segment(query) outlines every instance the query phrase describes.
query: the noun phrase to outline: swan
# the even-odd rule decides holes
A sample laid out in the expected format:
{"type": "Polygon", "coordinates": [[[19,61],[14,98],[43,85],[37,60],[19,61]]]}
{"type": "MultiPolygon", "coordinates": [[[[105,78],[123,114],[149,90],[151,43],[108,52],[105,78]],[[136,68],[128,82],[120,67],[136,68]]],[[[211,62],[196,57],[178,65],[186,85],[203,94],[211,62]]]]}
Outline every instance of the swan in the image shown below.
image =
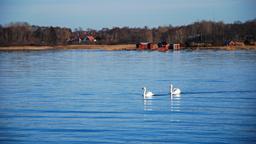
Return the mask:
{"type": "Polygon", "coordinates": [[[180,95],[181,91],[179,88],[173,88],[173,85],[171,83],[170,88],[170,94],[173,95],[180,95]]]}
{"type": "Polygon", "coordinates": [[[147,91],[146,87],[141,88],[144,90],[143,97],[144,95],[144,99],[149,98],[150,98],[155,95],[151,92],[149,91],[147,91]]]}

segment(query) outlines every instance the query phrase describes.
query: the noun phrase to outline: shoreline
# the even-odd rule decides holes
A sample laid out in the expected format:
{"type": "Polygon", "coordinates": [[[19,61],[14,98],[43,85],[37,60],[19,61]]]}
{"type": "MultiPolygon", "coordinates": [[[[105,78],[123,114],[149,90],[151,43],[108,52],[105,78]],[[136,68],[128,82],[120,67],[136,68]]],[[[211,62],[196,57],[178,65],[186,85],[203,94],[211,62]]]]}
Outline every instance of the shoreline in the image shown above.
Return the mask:
{"type": "MultiPolygon", "coordinates": [[[[0,51],[30,51],[49,50],[63,50],[76,49],[95,50],[105,50],[109,51],[124,50],[137,50],[135,44],[119,44],[117,45],[66,45],[48,46],[3,46],[5,47],[0,46],[0,51]]],[[[232,50],[256,50],[256,45],[248,45],[244,46],[220,46],[202,47],[182,47],[181,50],[232,50]]]]}
{"type": "Polygon", "coordinates": [[[135,44],[120,44],[118,45],[65,45],[47,46],[0,46],[0,51],[31,51],[48,50],[60,50],[77,49],[94,50],[106,50],[110,51],[121,50],[136,50],[135,44]]]}
{"type": "Polygon", "coordinates": [[[185,49],[192,50],[224,50],[228,51],[243,50],[256,50],[256,45],[247,45],[243,46],[218,46],[202,47],[191,47],[185,49]]]}

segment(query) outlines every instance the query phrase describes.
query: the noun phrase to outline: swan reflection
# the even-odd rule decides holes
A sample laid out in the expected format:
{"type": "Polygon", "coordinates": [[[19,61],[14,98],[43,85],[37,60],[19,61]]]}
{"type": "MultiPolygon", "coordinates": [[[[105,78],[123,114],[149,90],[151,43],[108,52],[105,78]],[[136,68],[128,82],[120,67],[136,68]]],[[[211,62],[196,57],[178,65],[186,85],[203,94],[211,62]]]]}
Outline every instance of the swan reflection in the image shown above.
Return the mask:
{"type": "Polygon", "coordinates": [[[144,99],[144,110],[147,111],[152,111],[153,110],[152,107],[153,106],[152,103],[152,99],[144,99]]]}
{"type": "Polygon", "coordinates": [[[180,111],[181,97],[180,95],[174,95],[176,96],[172,95],[170,97],[170,110],[173,111],[180,111]]]}

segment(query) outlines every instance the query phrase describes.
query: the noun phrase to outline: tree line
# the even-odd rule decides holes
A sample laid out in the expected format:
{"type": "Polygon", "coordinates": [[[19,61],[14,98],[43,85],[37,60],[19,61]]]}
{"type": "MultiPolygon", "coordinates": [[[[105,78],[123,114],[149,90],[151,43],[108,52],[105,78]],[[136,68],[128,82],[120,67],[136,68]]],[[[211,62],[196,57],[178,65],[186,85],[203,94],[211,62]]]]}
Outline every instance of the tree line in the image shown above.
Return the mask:
{"type": "Polygon", "coordinates": [[[147,28],[149,27],[138,28],[122,27],[104,28],[100,30],[86,29],[88,30],[82,30],[82,28],[76,29],[73,32],[70,28],[50,27],[43,27],[31,25],[27,23],[13,23],[6,26],[0,26],[0,45],[52,45],[75,44],[79,44],[78,38],[83,34],[94,36],[97,40],[96,44],[133,44],[141,42],[149,42],[156,43],[160,42],[175,43],[179,43],[186,46],[192,46],[196,43],[218,46],[224,45],[224,42],[228,40],[243,42],[250,44],[256,40],[256,19],[243,22],[237,21],[233,23],[227,24],[223,23],[223,22],[205,21],[196,22],[188,25],[180,26],[160,26],[156,28],[147,28]],[[70,39],[75,40],[71,43],[67,43],[70,39]]]}
{"type": "Polygon", "coordinates": [[[67,40],[71,37],[72,33],[71,29],[67,28],[53,27],[45,27],[30,25],[28,23],[24,22],[18,22],[16,23],[11,23],[6,26],[0,26],[0,45],[3,46],[25,45],[58,45],[65,44],[67,40]]]}

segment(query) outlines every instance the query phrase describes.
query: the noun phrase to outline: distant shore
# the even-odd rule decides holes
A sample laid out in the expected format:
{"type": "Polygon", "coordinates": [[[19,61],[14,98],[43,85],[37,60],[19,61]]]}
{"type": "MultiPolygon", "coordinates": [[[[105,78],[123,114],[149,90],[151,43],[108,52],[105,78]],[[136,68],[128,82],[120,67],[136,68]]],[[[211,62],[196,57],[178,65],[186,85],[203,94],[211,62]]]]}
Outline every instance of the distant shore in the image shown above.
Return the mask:
{"type": "Polygon", "coordinates": [[[247,45],[243,46],[218,46],[202,47],[192,47],[186,48],[184,49],[199,50],[230,50],[228,51],[237,50],[256,50],[256,45],[247,45]]]}
{"type": "MultiPolygon", "coordinates": [[[[0,51],[30,51],[45,50],[49,50],[74,49],[78,49],[99,50],[106,50],[110,51],[121,50],[136,50],[136,45],[134,44],[120,44],[116,45],[68,45],[50,46],[8,46],[0,47],[0,51]]],[[[220,46],[202,47],[187,47],[181,49],[188,50],[256,50],[256,45],[252,45],[250,46],[220,46]]]]}
{"type": "Polygon", "coordinates": [[[49,46],[8,46],[0,47],[0,51],[22,51],[45,50],[50,50],[73,49],[85,49],[98,50],[96,49],[103,50],[107,50],[111,51],[118,50],[136,50],[136,48],[135,44],[122,44],[118,45],[67,45],[49,46]]]}

